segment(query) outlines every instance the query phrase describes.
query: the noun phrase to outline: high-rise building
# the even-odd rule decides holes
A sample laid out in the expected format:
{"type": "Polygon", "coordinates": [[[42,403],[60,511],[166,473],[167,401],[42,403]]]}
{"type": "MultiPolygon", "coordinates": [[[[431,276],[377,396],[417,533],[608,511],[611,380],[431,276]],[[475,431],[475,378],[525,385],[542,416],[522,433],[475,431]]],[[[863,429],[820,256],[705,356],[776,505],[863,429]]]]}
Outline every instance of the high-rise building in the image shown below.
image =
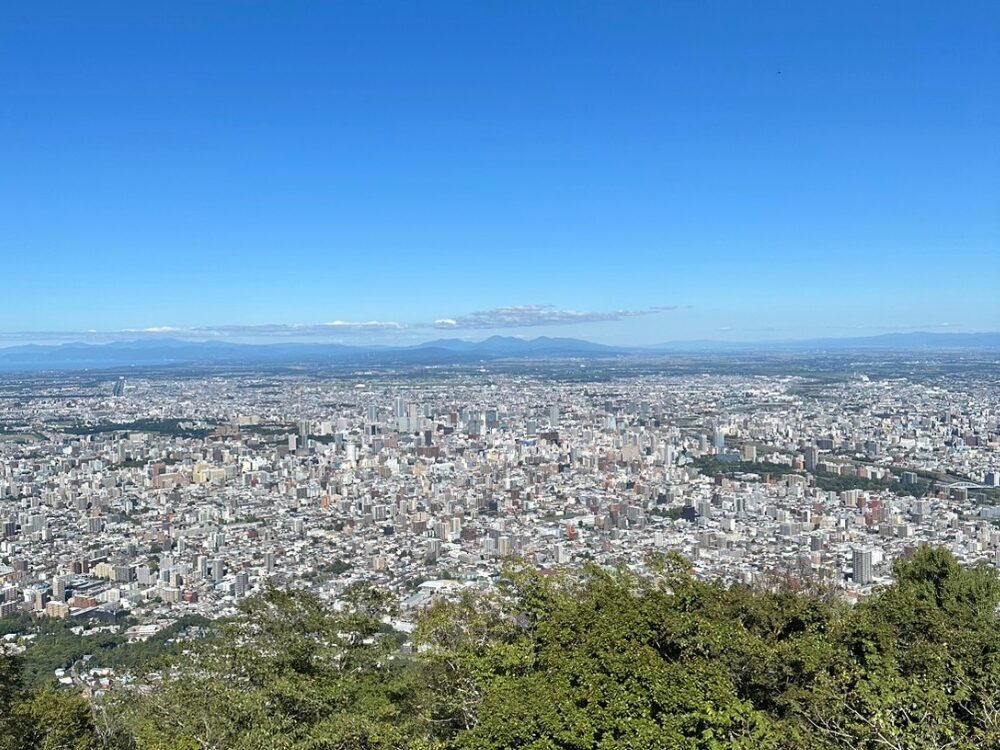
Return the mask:
{"type": "Polygon", "coordinates": [[[814,446],[808,446],[803,449],[804,459],[804,466],[807,471],[815,471],[818,464],[819,450],[814,446]]]}
{"type": "Polygon", "coordinates": [[[237,598],[241,598],[245,597],[249,589],[249,575],[244,569],[237,573],[235,578],[234,593],[237,598]]]}
{"type": "Polygon", "coordinates": [[[872,569],[872,551],[869,549],[862,549],[858,548],[853,551],[852,570],[852,580],[859,585],[866,585],[872,582],[873,578],[872,569]]]}
{"type": "Polygon", "coordinates": [[[725,432],[718,426],[716,426],[713,432],[713,446],[717,454],[722,453],[725,449],[725,432]]]}
{"type": "Polygon", "coordinates": [[[66,586],[71,577],[63,575],[57,575],[53,577],[51,586],[52,594],[52,598],[61,602],[65,601],[66,597],[66,586]]]}

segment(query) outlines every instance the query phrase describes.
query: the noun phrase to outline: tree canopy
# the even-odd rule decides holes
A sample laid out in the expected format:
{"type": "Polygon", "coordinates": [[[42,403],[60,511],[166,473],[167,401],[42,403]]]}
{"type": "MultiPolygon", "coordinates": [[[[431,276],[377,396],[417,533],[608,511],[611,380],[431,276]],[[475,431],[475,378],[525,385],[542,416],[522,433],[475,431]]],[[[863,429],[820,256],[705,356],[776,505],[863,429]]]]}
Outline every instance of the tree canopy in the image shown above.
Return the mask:
{"type": "Polygon", "coordinates": [[[547,574],[525,566],[512,566],[493,593],[467,593],[429,608],[404,648],[382,622],[393,610],[391,597],[361,586],[347,590],[335,612],[310,594],[270,589],[242,603],[239,616],[215,626],[210,634],[105,699],[90,704],[73,693],[26,687],[19,657],[0,657],[0,750],[39,748],[190,750],[390,750],[690,750],[819,748],[920,750],[1000,747],[1000,581],[992,567],[964,568],[946,550],[924,549],[895,565],[895,582],[853,608],[824,591],[794,592],[781,587],[750,588],[696,580],[678,556],[653,560],[644,574],[593,567],[547,574]]]}

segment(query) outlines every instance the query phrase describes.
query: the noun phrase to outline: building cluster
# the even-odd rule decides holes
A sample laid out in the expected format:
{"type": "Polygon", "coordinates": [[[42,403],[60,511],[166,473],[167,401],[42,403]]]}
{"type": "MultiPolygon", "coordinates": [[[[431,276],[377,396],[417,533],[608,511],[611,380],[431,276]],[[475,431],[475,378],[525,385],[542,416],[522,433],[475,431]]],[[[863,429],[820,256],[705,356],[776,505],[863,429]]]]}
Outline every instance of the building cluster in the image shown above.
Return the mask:
{"type": "Polygon", "coordinates": [[[801,377],[699,376],[573,379],[553,383],[514,374],[446,372],[325,378],[291,374],[121,379],[66,375],[4,381],[0,393],[0,617],[25,612],[97,628],[135,621],[130,635],[143,638],[184,615],[227,616],[241,599],[268,585],[309,588],[334,603],[345,587],[362,582],[390,591],[402,605],[396,627],[406,630],[422,607],[457,587],[492,587],[506,559],[517,557],[545,569],[592,563],[643,569],[652,554],[676,552],[688,559],[696,576],[750,584],[823,582],[853,599],[890,580],[893,560],[925,545],[943,545],[969,564],[1000,561],[1000,391],[988,379],[872,380],[857,376],[823,383],[801,377]]]}

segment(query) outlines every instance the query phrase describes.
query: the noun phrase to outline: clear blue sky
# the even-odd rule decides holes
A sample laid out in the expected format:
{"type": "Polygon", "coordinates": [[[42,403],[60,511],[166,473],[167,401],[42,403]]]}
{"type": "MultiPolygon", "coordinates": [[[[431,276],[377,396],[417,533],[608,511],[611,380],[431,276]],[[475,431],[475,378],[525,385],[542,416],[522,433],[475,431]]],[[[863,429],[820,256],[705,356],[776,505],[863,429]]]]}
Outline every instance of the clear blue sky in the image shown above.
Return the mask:
{"type": "Polygon", "coordinates": [[[312,336],[387,341],[500,333],[564,335],[631,344],[695,338],[772,339],[918,329],[997,330],[1000,318],[1000,2],[985,2],[439,2],[83,2],[7,3],[0,26],[0,247],[4,280],[0,343],[88,331],[120,337],[123,330],[168,327],[243,338],[312,336]]]}

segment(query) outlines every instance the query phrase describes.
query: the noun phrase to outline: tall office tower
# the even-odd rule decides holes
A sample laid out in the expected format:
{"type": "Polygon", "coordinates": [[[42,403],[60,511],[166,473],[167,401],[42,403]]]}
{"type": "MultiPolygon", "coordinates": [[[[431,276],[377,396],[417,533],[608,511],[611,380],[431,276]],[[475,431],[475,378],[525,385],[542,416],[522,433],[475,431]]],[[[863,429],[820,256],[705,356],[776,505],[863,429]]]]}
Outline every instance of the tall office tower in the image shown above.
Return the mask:
{"type": "Polygon", "coordinates": [[[873,578],[872,571],[872,554],[871,550],[863,549],[858,548],[853,551],[853,565],[852,580],[859,585],[866,585],[872,582],[873,578]]]}
{"type": "Polygon", "coordinates": [[[425,550],[425,560],[434,561],[440,556],[441,550],[441,541],[437,539],[430,539],[426,541],[425,550]]]}
{"type": "Polygon", "coordinates": [[[218,582],[222,580],[224,576],[224,563],[222,559],[217,558],[212,561],[212,577],[213,581],[218,582]]]}
{"type": "Polygon", "coordinates": [[[297,449],[298,440],[298,436],[294,434],[290,434],[288,437],[288,449],[289,453],[294,453],[297,449]]]}
{"type": "Polygon", "coordinates": [[[406,404],[404,400],[400,395],[395,400],[395,405],[394,416],[397,418],[406,417],[406,404]]]}
{"type": "Polygon", "coordinates": [[[67,576],[57,575],[52,578],[52,598],[60,602],[65,601],[67,576]]]}
{"type": "Polygon", "coordinates": [[[725,433],[719,426],[715,426],[713,433],[713,446],[716,453],[722,453],[725,448],[725,433]]]}
{"type": "Polygon", "coordinates": [[[126,379],[120,376],[113,387],[113,397],[121,397],[124,395],[126,384],[126,379]]]}
{"type": "Polygon", "coordinates": [[[558,403],[550,405],[549,416],[550,427],[555,428],[560,427],[560,409],[558,403]]]}
{"type": "Polygon", "coordinates": [[[663,443],[661,447],[661,452],[665,465],[672,466],[675,462],[675,449],[673,445],[668,443],[663,443]]]}
{"type": "Polygon", "coordinates": [[[819,457],[818,449],[814,446],[807,446],[804,450],[804,465],[806,470],[814,472],[818,464],[818,455],[819,457]]]}
{"type": "Polygon", "coordinates": [[[497,542],[497,554],[503,557],[508,557],[513,553],[514,547],[511,538],[508,536],[500,536],[497,542]]]}
{"type": "Polygon", "coordinates": [[[226,544],[226,536],[224,532],[214,532],[208,537],[212,548],[217,551],[223,549],[226,544]]]}
{"type": "Polygon", "coordinates": [[[240,571],[235,578],[235,595],[237,598],[241,598],[245,597],[249,589],[249,577],[247,571],[240,571]]]}

